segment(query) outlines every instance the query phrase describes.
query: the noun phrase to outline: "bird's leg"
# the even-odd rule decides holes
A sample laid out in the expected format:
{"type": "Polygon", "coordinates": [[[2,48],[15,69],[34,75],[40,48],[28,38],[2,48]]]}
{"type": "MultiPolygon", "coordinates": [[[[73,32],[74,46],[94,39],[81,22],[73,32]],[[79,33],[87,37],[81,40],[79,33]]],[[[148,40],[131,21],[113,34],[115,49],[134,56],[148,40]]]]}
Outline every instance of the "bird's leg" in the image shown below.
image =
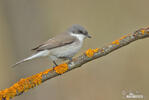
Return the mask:
{"type": "Polygon", "coordinates": [[[55,67],[59,65],[55,62],[57,61],[53,61],[54,64],[53,69],[54,71],[55,69],[55,67]]]}
{"type": "Polygon", "coordinates": [[[58,66],[54,60],[53,62],[55,66],[58,66]]]}

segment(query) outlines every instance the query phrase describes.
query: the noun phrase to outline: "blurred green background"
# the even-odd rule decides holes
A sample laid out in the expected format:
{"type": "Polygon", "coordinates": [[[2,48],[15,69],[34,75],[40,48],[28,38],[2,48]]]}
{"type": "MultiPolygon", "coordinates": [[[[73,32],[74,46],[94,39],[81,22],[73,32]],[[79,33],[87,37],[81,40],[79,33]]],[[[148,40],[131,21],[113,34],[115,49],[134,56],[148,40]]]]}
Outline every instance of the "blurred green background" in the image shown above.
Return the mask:
{"type": "MultiPolygon", "coordinates": [[[[13,69],[10,66],[20,60],[31,55],[33,53],[29,50],[59,33],[62,32],[67,28],[73,24],[80,24],[86,28],[92,36],[94,38],[85,40],[84,45],[79,54],[89,48],[94,48],[101,47],[122,36],[137,29],[148,26],[149,24],[149,14],[148,12],[149,8],[148,3],[149,5],[149,0],[0,0],[0,69],[0,89],[8,88],[14,83],[23,78],[27,77],[44,70],[49,68],[49,65],[53,65],[47,58],[34,60],[34,61],[24,63],[13,69]]],[[[49,80],[37,87],[27,92],[20,96],[14,98],[13,100],[115,100],[128,99],[124,98],[123,91],[139,91],[143,95],[145,100],[149,99],[149,78],[148,80],[149,72],[148,62],[149,54],[148,55],[149,47],[149,39],[144,39],[135,42],[112,53],[106,56],[88,63],[79,68],[60,76],[53,79],[49,80]]]]}

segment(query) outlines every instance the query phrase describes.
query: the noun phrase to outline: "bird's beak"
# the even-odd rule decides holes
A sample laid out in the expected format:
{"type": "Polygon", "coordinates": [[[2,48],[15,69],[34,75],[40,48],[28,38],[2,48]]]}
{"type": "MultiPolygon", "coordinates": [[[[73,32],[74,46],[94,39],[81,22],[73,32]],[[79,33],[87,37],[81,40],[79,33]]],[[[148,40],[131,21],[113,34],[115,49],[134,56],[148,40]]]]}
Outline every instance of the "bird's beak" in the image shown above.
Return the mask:
{"type": "Polygon", "coordinates": [[[88,34],[87,37],[89,38],[93,38],[88,34]]]}

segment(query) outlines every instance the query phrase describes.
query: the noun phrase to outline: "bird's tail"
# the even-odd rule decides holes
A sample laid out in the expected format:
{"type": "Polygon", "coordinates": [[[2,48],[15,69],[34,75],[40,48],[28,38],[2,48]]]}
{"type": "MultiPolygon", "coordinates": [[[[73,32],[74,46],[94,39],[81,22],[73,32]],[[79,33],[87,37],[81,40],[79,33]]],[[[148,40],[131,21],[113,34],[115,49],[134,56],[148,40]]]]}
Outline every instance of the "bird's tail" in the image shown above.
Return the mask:
{"type": "Polygon", "coordinates": [[[22,63],[33,59],[45,56],[46,56],[50,53],[47,51],[41,51],[37,53],[32,55],[33,56],[31,56],[20,61],[13,65],[12,64],[12,68],[13,68],[22,63]]]}

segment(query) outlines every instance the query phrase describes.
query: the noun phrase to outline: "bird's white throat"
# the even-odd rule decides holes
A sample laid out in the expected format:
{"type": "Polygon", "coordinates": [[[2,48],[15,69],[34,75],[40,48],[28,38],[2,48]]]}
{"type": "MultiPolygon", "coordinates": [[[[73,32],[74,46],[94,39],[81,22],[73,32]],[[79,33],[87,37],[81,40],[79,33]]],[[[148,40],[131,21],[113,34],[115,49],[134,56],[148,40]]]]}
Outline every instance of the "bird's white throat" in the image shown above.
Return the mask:
{"type": "Polygon", "coordinates": [[[82,34],[78,34],[70,33],[70,35],[75,37],[81,41],[83,41],[86,36],[82,34]]]}

